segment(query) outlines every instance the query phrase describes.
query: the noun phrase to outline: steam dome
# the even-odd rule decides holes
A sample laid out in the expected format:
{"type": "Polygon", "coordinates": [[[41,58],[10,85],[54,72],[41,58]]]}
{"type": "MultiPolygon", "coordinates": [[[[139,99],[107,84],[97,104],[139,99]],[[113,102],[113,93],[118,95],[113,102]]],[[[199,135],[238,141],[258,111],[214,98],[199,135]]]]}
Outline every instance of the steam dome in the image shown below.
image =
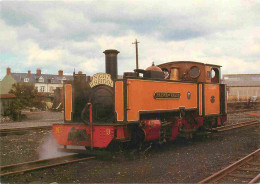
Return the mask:
{"type": "Polygon", "coordinates": [[[154,61],[152,64],[153,65],[147,68],[146,67],[146,71],[155,71],[162,72],[161,68],[158,67],[154,65],[154,61]]]}

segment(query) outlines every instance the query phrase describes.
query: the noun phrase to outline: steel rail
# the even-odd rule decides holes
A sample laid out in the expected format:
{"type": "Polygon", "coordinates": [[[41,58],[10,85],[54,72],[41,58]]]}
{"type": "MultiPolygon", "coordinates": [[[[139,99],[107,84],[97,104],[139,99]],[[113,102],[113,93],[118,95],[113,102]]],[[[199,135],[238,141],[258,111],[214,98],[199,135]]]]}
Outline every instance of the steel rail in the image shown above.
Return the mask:
{"type": "Polygon", "coordinates": [[[224,126],[227,127],[228,127],[240,124],[244,124],[254,122],[256,122],[256,120],[252,120],[250,121],[239,123],[231,123],[224,126]]]}
{"type": "Polygon", "coordinates": [[[245,112],[258,111],[260,109],[244,109],[240,110],[235,110],[227,112],[227,114],[229,114],[240,113],[245,112]]]}
{"type": "Polygon", "coordinates": [[[63,165],[75,162],[77,162],[85,160],[93,159],[96,157],[92,156],[88,156],[79,154],[74,154],[70,155],[47,159],[33,161],[15,164],[4,166],[0,166],[0,171],[1,171],[0,175],[1,177],[4,176],[22,173],[35,170],[52,167],[60,165],[63,165]]]}
{"type": "Polygon", "coordinates": [[[20,128],[16,128],[4,129],[0,129],[0,136],[5,135],[17,133],[28,132],[26,131],[41,129],[46,129],[48,130],[52,128],[52,126],[48,125],[46,126],[36,126],[32,127],[20,128]]]}
{"type": "Polygon", "coordinates": [[[214,131],[220,132],[229,130],[239,128],[248,126],[252,126],[260,123],[260,122],[256,120],[251,120],[253,121],[249,121],[240,123],[236,123],[223,126],[211,129],[214,131]]]}
{"type": "MultiPolygon", "coordinates": [[[[251,153],[245,157],[239,160],[225,168],[206,178],[199,182],[197,183],[210,183],[217,182],[223,178],[228,175],[232,176],[231,173],[236,170],[239,170],[241,166],[242,166],[249,163],[248,162],[259,157],[260,153],[260,149],[257,150],[251,153]]],[[[250,182],[254,183],[259,181],[260,177],[259,174],[254,178],[251,177],[252,180],[250,182]]],[[[248,172],[250,170],[249,168],[248,172]]],[[[232,175],[235,176],[237,175],[232,175]]]]}
{"type": "Polygon", "coordinates": [[[250,183],[256,183],[260,181],[260,174],[259,174],[248,183],[252,184],[250,183]]]}

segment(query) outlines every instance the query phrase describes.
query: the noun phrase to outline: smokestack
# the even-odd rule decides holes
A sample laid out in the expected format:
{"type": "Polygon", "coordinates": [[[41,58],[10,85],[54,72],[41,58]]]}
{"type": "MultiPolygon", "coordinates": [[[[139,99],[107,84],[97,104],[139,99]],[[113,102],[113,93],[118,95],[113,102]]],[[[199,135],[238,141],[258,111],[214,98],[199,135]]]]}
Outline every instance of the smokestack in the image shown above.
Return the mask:
{"type": "Polygon", "coordinates": [[[5,70],[7,71],[6,74],[7,75],[11,74],[11,68],[9,67],[5,70]]]}
{"type": "Polygon", "coordinates": [[[28,77],[32,76],[31,75],[31,70],[28,70],[28,77]]]}
{"type": "Polygon", "coordinates": [[[37,68],[36,73],[37,75],[41,75],[41,69],[39,68],[37,68]]]}
{"type": "Polygon", "coordinates": [[[63,76],[63,70],[59,70],[58,73],[59,76],[63,76]]]}
{"type": "Polygon", "coordinates": [[[117,54],[121,52],[118,51],[113,49],[108,49],[110,50],[105,50],[103,53],[105,54],[106,72],[106,73],[110,74],[112,79],[116,79],[118,74],[117,61],[117,54]]]}

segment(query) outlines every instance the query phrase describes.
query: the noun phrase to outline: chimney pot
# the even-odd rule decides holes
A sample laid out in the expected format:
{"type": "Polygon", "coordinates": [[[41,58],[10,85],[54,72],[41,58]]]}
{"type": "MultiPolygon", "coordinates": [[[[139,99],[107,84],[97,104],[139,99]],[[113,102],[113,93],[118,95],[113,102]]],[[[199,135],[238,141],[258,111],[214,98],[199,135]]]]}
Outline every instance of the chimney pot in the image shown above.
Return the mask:
{"type": "Polygon", "coordinates": [[[31,75],[31,70],[28,70],[28,77],[32,76],[31,75]]]}
{"type": "Polygon", "coordinates": [[[108,49],[110,50],[105,50],[103,53],[105,54],[106,72],[106,73],[110,74],[112,79],[116,79],[118,74],[117,61],[117,57],[118,53],[120,53],[119,51],[112,49],[108,49]]]}
{"type": "Polygon", "coordinates": [[[11,68],[9,66],[7,69],[6,75],[12,74],[11,73],[11,68]]]}
{"type": "Polygon", "coordinates": [[[82,71],[78,71],[78,74],[82,74],[82,71]]]}
{"type": "Polygon", "coordinates": [[[63,76],[63,70],[59,70],[58,73],[59,76],[63,76]]]}
{"type": "Polygon", "coordinates": [[[39,68],[37,68],[36,73],[37,75],[41,75],[41,69],[39,68]]]}

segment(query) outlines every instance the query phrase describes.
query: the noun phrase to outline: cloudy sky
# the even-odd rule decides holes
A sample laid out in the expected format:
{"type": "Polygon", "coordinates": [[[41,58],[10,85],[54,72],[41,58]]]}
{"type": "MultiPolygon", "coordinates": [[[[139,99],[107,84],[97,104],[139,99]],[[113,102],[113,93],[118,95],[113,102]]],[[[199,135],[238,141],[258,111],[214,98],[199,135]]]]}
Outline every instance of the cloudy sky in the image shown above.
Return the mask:
{"type": "Polygon", "coordinates": [[[254,0],[215,0],[206,1],[192,0],[183,1],[177,0],[158,0],[124,1],[100,0],[92,1],[42,1],[20,2],[0,1],[0,80],[5,76],[7,66],[11,68],[12,72],[26,72],[30,69],[34,74],[37,68],[41,68],[43,73],[57,74],[59,69],[63,69],[64,73],[71,74],[75,67],[76,71],[81,70],[88,75],[105,71],[103,51],[107,49],[116,49],[121,52],[118,56],[119,74],[128,71],[132,71],[135,67],[135,49],[132,43],[136,38],[140,41],[139,48],[139,54],[140,68],[147,68],[154,60],[155,64],[180,60],[188,60],[223,65],[222,74],[235,73],[260,73],[260,0],[254,0]]]}

